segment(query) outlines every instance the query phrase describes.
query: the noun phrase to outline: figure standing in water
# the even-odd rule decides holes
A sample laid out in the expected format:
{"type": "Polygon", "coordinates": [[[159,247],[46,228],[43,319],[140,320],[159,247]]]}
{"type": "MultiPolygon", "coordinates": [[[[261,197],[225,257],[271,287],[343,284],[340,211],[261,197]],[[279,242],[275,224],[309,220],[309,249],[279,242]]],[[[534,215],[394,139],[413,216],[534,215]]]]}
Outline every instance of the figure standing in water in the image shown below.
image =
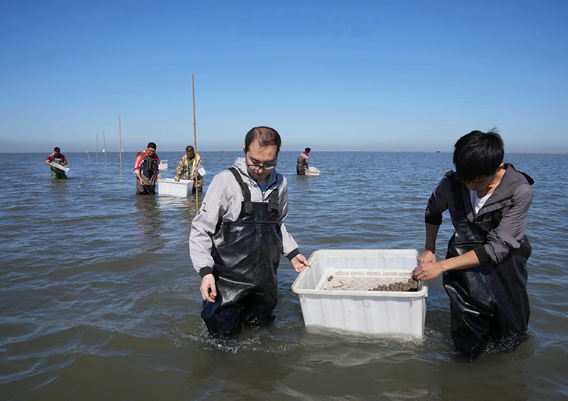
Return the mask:
{"type": "Polygon", "coordinates": [[[136,183],[136,194],[155,194],[156,181],[161,178],[159,174],[159,157],[155,152],[157,147],[154,142],[150,142],[147,146],[146,150],[138,153],[135,161],[134,172],[137,178],[136,183]]]}
{"type": "Polygon", "coordinates": [[[60,153],[60,147],[55,147],[53,153],[48,156],[46,160],[46,164],[51,166],[51,174],[52,178],[59,179],[66,179],[67,177],[64,170],[55,167],[54,164],[64,166],[68,163],[64,155],[60,153]]]}
{"type": "Polygon", "coordinates": [[[303,151],[297,159],[297,165],[296,167],[297,175],[305,175],[305,169],[309,170],[309,152],[312,150],[309,147],[305,148],[305,152],[304,153],[303,151]]]}
{"type": "Polygon", "coordinates": [[[463,353],[473,357],[480,355],[485,349],[490,338],[500,347],[513,349],[526,339],[530,312],[528,295],[526,290],[527,276],[526,262],[531,254],[531,247],[525,233],[529,208],[533,200],[532,178],[516,169],[512,164],[503,163],[504,145],[500,136],[494,130],[487,132],[473,131],[456,141],[453,161],[457,172],[447,172],[433,192],[426,208],[426,241],[424,253],[418,258],[419,264],[414,273],[415,279],[430,280],[442,274],[445,289],[450,299],[451,311],[451,335],[457,349],[463,353]],[[446,259],[436,262],[435,254],[437,233],[445,210],[449,210],[455,231],[449,242],[446,259]]]}
{"type": "Polygon", "coordinates": [[[247,133],[243,149],[245,158],[238,158],[230,169],[222,171],[213,178],[198,214],[193,221],[189,241],[190,253],[193,265],[202,278],[200,289],[204,301],[201,314],[212,336],[226,337],[241,331],[242,323],[251,324],[270,323],[274,318],[272,312],[277,304],[277,270],[282,254],[288,258],[298,273],[308,264],[291,235],[287,232],[284,221],[288,213],[287,180],[275,170],[282,139],[277,131],[268,127],[255,127],[247,133]]]}
{"type": "Polygon", "coordinates": [[[176,173],[174,178],[176,182],[181,179],[194,181],[193,192],[197,189],[201,190],[203,186],[203,179],[198,170],[202,166],[203,162],[202,158],[199,154],[195,152],[193,146],[186,146],[186,155],[181,158],[176,169],[176,173]]]}

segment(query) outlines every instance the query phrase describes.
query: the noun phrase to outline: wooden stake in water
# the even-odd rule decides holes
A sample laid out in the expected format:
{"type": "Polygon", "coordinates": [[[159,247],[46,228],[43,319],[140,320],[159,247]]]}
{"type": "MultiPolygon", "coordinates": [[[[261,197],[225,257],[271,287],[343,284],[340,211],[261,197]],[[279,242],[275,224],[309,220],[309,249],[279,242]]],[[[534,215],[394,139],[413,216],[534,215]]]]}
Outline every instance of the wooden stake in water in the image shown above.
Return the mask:
{"type": "Polygon", "coordinates": [[[105,138],[105,133],[103,129],[103,150],[105,154],[105,175],[107,172],[107,154],[105,138]]]}
{"type": "Polygon", "coordinates": [[[90,157],[88,149],[87,141],[85,140],[87,152],[89,161],[90,166],[91,164],[90,157]]]}
{"type": "Polygon", "coordinates": [[[122,184],[122,171],[121,160],[122,160],[121,156],[122,152],[121,139],[121,118],[119,114],[119,153],[120,159],[119,164],[121,180],[121,186],[122,184]]]}
{"type": "MultiPolygon", "coordinates": [[[[195,152],[197,152],[196,139],[196,126],[195,105],[195,100],[194,79],[194,75],[192,72],[192,81],[193,103],[193,112],[194,134],[194,146],[195,152]]],[[[194,172],[194,183],[195,191],[196,209],[196,213],[198,212],[199,206],[198,197],[199,199],[198,193],[199,195],[197,184],[197,172],[194,172]]]]}

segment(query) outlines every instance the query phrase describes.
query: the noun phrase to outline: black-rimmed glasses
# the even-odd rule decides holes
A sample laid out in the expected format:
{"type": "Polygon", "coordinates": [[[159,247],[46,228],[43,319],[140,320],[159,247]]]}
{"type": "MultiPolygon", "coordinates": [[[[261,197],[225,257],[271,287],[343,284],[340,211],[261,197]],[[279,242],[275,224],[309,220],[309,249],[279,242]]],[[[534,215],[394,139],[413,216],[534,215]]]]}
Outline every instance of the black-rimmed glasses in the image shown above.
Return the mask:
{"type": "Polygon", "coordinates": [[[246,163],[247,167],[253,170],[257,171],[261,169],[268,171],[274,169],[276,166],[276,162],[272,165],[262,165],[248,164],[248,161],[246,161],[246,163]]]}

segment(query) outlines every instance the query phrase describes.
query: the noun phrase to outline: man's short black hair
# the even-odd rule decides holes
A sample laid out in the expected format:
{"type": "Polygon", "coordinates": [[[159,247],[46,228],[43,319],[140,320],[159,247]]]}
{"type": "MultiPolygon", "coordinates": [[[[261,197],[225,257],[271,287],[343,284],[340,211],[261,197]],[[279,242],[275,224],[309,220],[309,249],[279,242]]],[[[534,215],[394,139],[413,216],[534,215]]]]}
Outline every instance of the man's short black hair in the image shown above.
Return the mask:
{"type": "Polygon", "coordinates": [[[153,142],[149,142],[147,146],[148,147],[146,148],[157,149],[157,145],[153,142]]]}
{"type": "Polygon", "coordinates": [[[55,147],[54,150],[54,152],[60,152],[60,148],[59,147],[55,147]]]}
{"type": "Polygon", "coordinates": [[[186,152],[193,151],[194,151],[194,150],[193,146],[189,145],[190,146],[187,146],[185,150],[186,152]]]}
{"type": "Polygon", "coordinates": [[[280,150],[281,144],[281,138],[278,132],[274,129],[269,127],[262,126],[252,128],[246,135],[245,140],[245,153],[247,153],[249,149],[251,143],[256,139],[261,147],[269,146],[274,145],[277,147],[277,154],[280,150]]]}
{"type": "Polygon", "coordinates": [[[305,152],[309,153],[311,150],[311,148],[307,147],[306,149],[305,147],[305,152]]]}
{"type": "Polygon", "coordinates": [[[504,144],[495,127],[486,133],[479,131],[473,131],[461,137],[456,143],[454,147],[453,161],[459,178],[466,183],[471,182],[477,179],[490,176],[496,173],[504,158],[504,144]]]}

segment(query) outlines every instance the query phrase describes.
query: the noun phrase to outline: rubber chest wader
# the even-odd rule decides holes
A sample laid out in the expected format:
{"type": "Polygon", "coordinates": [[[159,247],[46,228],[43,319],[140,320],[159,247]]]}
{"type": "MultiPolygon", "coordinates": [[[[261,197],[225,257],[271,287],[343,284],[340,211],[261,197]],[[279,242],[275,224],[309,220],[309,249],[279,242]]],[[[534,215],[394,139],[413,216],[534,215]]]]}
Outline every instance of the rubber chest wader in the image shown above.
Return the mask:
{"type": "Polygon", "coordinates": [[[297,158],[297,164],[296,168],[297,172],[297,175],[305,175],[305,168],[307,163],[306,158],[301,155],[297,158]]]}
{"type": "Polygon", "coordinates": [[[155,186],[157,179],[157,175],[158,161],[142,153],[138,155],[143,161],[141,165],[142,169],[143,170],[139,173],[145,185],[141,185],[138,179],[136,181],[136,193],[155,193],[155,186]]]}
{"type": "MultiPolygon", "coordinates": [[[[50,167],[51,173],[51,177],[55,179],[66,179],[67,177],[64,171],[54,167],[50,167]]],[[[57,160],[52,152],[51,156],[55,159],[52,163],[60,164],[58,165],[63,165],[63,161],[64,155],[60,154],[57,160]]]]}
{"type": "MultiPolygon", "coordinates": [[[[471,268],[444,272],[443,282],[451,304],[451,334],[456,348],[469,355],[477,356],[486,348],[489,337],[500,340],[502,345],[513,348],[525,339],[530,313],[529,302],[526,289],[527,279],[526,261],[533,251],[525,235],[518,249],[511,249],[511,253],[499,263],[490,262],[471,268]]],[[[512,196],[492,205],[488,201],[482,210],[487,212],[478,215],[473,221],[469,221],[466,216],[462,186],[452,170],[445,175],[450,179],[455,202],[457,221],[454,234],[449,242],[446,258],[459,256],[481,245],[486,241],[488,233],[498,226],[503,212],[507,211],[514,203],[512,196]]]]}
{"type": "Polygon", "coordinates": [[[268,203],[252,202],[249,188],[243,181],[241,176],[235,168],[230,169],[241,188],[244,199],[239,217],[236,222],[221,222],[212,238],[213,244],[212,254],[214,261],[213,274],[216,280],[217,296],[214,303],[204,301],[201,315],[212,335],[225,337],[241,331],[243,322],[250,324],[270,323],[274,318],[272,312],[277,304],[277,273],[282,247],[282,236],[278,220],[278,192],[277,187],[270,195],[268,203]]]}

